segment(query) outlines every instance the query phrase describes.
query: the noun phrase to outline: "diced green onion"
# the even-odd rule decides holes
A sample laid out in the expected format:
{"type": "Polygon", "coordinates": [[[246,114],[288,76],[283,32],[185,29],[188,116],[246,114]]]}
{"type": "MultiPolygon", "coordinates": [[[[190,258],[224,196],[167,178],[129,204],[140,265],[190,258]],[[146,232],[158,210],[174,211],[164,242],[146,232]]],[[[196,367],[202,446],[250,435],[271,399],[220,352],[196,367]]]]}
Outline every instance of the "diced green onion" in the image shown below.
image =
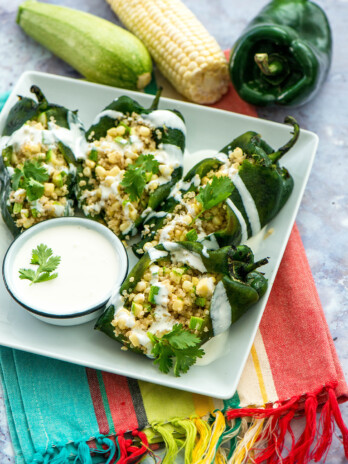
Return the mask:
{"type": "Polygon", "coordinates": [[[98,160],[98,152],[94,147],[89,154],[88,157],[88,159],[95,162],[96,164],[98,160]]]}
{"type": "Polygon", "coordinates": [[[201,330],[204,324],[204,319],[198,317],[192,316],[191,316],[189,324],[189,328],[193,330],[201,330]]]}
{"type": "Polygon", "coordinates": [[[53,159],[52,158],[53,150],[51,149],[49,149],[46,154],[46,161],[49,162],[53,159]]]}
{"type": "Polygon", "coordinates": [[[122,137],[119,136],[115,138],[115,142],[119,144],[124,146],[124,145],[128,144],[128,141],[122,137]]]}
{"type": "Polygon", "coordinates": [[[45,112],[44,112],[40,113],[40,114],[37,119],[39,123],[40,122],[43,126],[46,126],[47,122],[47,117],[45,112]]]}
{"type": "Polygon", "coordinates": [[[131,128],[126,124],[122,121],[118,124],[121,126],[125,128],[126,129],[125,134],[128,135],[131,133],[131,128]]]}
{"type": "Polygon", "coordinates": [[[13,212],[15,214],[21,213],[19,212],[22,210],[23,204],[21,203],[14,203],[13,212]]]}
{"type": "Polygon", "coordinates": [[[152,286],[151,285],[149,294],[148,299],[148,301],[153,304],[156,304],[155,297],[159,292],[159,287],[157,286],[152,286]]]}
{"type": "Polygon", "coordinates": [[[202,297],[197,297],[195,301],[195,304],[200,307],[205,307],[206,302],[206,298],[202,297]]]}

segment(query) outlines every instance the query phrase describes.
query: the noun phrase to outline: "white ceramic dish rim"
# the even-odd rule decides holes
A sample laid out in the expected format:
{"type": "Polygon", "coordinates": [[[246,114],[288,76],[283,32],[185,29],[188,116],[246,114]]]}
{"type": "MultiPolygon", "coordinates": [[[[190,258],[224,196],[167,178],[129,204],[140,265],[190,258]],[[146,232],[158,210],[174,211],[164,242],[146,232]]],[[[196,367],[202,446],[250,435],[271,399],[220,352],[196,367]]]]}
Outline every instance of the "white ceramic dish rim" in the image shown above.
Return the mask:
{"type": "MultiPolygon", "coordinates": [[[[280,215],[286,221],[286,229],[281,238],[281,244],[273,261],[273,270],[269,277],[269,288],[261,303],[248,310],[247,314],[231,328],[230,338],[239,331],[242,335],[247,331],[246,344],[236,366],[233,378],[226,368],[220,368],[227,355],[233,357],[229,349],[219,363],[197,368],[193,367],[188,373],[179,378],[162,374],[148,364],[145,359],[140,361],[126,356],[139,356],[133,353],[121,353],[125,359],[112,352],[112,362],[103,358],[91,359],[82,350],[95,348],[107,358],[116,343],[103,334],[97,333],[94,337],[101,346],[95,347],[90,345],[91,336],[87,337],[81,328],[89,325],[77,326],[76,337],[81,336],[81,349],[66,353],[63,349],[57,349],[43,342],[38,346],[33,340],[23,341],[9,336],[4,327],[12,327],[8,313],[3,315],[6,320],[0,321],[0,343],[7,346],[54,358],[151,382],[174,388],[202,394],[224,399],[232,396],[235,392],[254,339],[285,248],[303,195],[313,162],[318,143],[317,135],[303,129],[297,146],[299,152],[302,138],[308,151],[301,167],[301,182],[295,185],[296,190],[277,218],[270,223],[270,227],[280,224],[280,215]],[[220,374],[220,380],[216,377],[220,374]]],[[[150,104],[154,97],[145,94],[107,87],[64,77],[29,71],[23,74],[12,92],[0,117],[0,131],[8,110],[14,103],[17,94],[29,95],[27,84],[36,82],[52,102],[52,97],[46,94],[49,88],[51,94],[63,96],[62,101],[57,98],[55,102],[71,107],[76,99],[74,94],[69,95],[69,100],[65,95],[67,88],[89,98],[95,90],[98,109],[86,123],[90,123],[95,115],[99,111],[114,98],[121,95],[128,95],[142,103],[150,104]]],[[[228,123],[228,134],[230,134],[230,124],[243,125],[243,130],[256,130],[261,127],[260,132],[270,132],[264,138],[270,143],[276,145],[273,139],[290,131],[281,124],[217,109],[169,99],[161,98],[161,107],[175,107],[182,112],[189,122],[192,113],[197,114],[199,122],[205,118],[213,125],[215,119],[228,123]]],[[[52,332],[43,326],[35,327],[43,338],[53,335],[60,339],[61,330],[68,330],[59,328],[52,332]]],[[[286,166],[291,156],[290,152],[280,163],[286,166]]],[[[216,143],[213,150],[219,150],[225,143],[216,143]]],[[[187,142],[194,138],[188,130],[187,142]]],[[[79,109],[83,115],[84,99],[79,109]]],[[[242,132],[238,132],[228,139],[226,143],[242,132]]],[[[205,138],[204,130],[200,135],[205,138]]],[[[226,129],[219,127],[220,132],[226,129]]],[[[215,135],[213,130],[213,141],[215,135]]]]}
{"type": "Polygon", "coordinates": [[[24,308],[35,315],[42,317],[49,320],[59,320],[84,318],[84,317],[100,310],[107,302],[111,296],[116,286],[121,286],[128,273],[129,267],[129,261],[127,253],[122,241],[105,226],[97,222],[87,218],[79,217],[60,217],[40,222],[23,232],[14,239],[8,248],[3,259],[2,271],[4,283],[7,290],[14,300],[24,308]],[[30,306],[22,301],[14,289],[9,278],[11,264],[16,252],[23,243],[38,232],[39,230],[57,227],[64,225],[72,225],[70,224],[78,225],[98,232],[112,244],[121,261],[120,272],[117,280],[107,296],[102,298],[99,302],[91,307],[73,313],[63,314],[55,314],[39,310],[33,306],[30,306]]]}

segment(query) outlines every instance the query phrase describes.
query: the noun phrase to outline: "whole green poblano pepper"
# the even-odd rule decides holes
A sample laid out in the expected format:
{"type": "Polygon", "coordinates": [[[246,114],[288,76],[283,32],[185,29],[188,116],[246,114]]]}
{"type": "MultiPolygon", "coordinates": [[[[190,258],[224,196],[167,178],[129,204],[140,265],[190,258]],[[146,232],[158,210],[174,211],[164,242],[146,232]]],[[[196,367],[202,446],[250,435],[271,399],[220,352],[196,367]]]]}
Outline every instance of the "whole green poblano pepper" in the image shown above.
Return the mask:
{"type": "Polygon", "coordinates": [[[294,106],[306,103],[316,95],[327,76],[330,68],[332,57],[332,33],[326,14],[318,4],[309,0],[272,0],[266,5],[247,26],[232,48],[229,65],[231,79],[236,90],[242,99],[259,106],[279,105],[294,106]]]}

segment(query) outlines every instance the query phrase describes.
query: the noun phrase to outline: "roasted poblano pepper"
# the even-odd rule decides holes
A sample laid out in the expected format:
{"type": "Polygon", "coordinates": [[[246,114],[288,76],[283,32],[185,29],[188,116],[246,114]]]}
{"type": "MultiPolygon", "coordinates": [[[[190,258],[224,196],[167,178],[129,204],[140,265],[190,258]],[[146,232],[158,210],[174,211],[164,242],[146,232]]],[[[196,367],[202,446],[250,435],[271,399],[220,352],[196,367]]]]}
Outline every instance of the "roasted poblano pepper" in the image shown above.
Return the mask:
{"type": "Polygon", "coordinates": [[[84,157],[85,137],[85,132],[75,112],[71,111],[64,107],[49,103],[38,87],[32,86],[30,90],[35,94],[38,102],[26,97],[20,97],[18,101],[9,112],[0,141],[0,177],[1,191],[0,202],[2,217],[14,236],[36,223],[50,218],[73,214],[74,195],[73,188],[76,175],[77,157],[84,157]]]}
{"type": "Polygon", "coordinates": [[[276,216],[288,199],[293,189],[293,180],[286,168],[280,167],[278,161],[295,143],[299,134],[299,127],[293,118],[287,117],[285,122],[293,125],[294,131],[291,140],[277,151],[270,147],[257,133],[250,131],[239,136],[221,150],[215,157],[204,159],[192,168],[181,182],[175,186],[166,202],[162,205],[160,211],[150,214],[145,221],[141,241],[134,246],[135,253],[139,255],[150,247],[167,240],[188,241],[201,241],[210,249],[243,243],[250,237],[254,235],[272,219],[276,216]]]}
{"type": "Polygon", "coordinates": [[[202,244],[195,242],[165,242],[148,251],[136,264],[121,287],[108,303],[105,312],[98,320],[95,328],[105,333],[131,350],[149,356],[162,371],[167,373],[174,364],[174,375],[186,372],[204,352],[200,347],[203,343],[226,330],[263,296],[267,288],[267,279],[260,273],[256,271],[258,267],[267,263],[267,258],[255,263],[252,251],[247,246],[225,247],[215,251],[207,251],[202,244]]]}
{"type": "Polygon", "coordinates": [[[176,110],[158,110],[159,93],[150,108],[146,109],[126,95],[116,99],[99,114],[87,133],[89,148],[86,161],[82,163],[79,170],[78,195],[79,204],[86,216],[102,221],[121,238],[128,238],[137,232],[137,227],[141,224],[148,213],[157,209],[159,205],[169,194],[172,187],[182,176],[186,129],[182,115],[176,110]]]}
{"type": "Polygon", "coordinates": [[[262,9],[259,13],[250,23],[232,48],[230,58],[230,74],[234,86],[241,98],[253,104],[261,106],[276,104],[290,106],[302,104],[313,98],[326,78],[330,67],[332,54],[332,42],[330,25],[324,11],[316,4],[308,0],[273,0],[262,9]]]}

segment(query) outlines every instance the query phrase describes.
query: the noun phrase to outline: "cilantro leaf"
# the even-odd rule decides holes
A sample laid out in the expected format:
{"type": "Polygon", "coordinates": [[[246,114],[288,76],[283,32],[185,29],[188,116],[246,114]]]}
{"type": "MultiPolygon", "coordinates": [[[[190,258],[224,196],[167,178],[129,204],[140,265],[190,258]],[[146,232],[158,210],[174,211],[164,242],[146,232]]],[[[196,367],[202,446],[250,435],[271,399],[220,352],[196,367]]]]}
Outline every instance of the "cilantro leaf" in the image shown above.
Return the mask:
{"type": "Polygon", "coordinates": [[[148,154],[141,154],[137,159],[133,166],[142,168],[147,172],[158,174],[159,172],[159,163],[154,157],[154,155],[148,154]]]}
{"type": "Polygon", "coordinates": [[[53,254],[52,249],[43,244],[39,244],[36,249],[32,250],[32,255],[31,264],[37,264],[41,265],[45,263],[48,259],[53,254]]]}
{"type": "Polygon", "coordinates": [[[146,180],[141,170],[135,169],[128,169],[125,173],[121,184],[129,195],[130,201],[136,201],[141,195],[143,191],[146,184],[146,180]]]}
{"type": "Polygon", "coordinates": [[[24,279],[33,280],[35,279],[35,271],[31,269],[23,269],[23,268],[19,270],[20,278],[20,279],[24,279]]]}
{"type": "Polygon", "coordinates": [[[17,168],[15,168],[14,173],[11,178],[12,184],[13,189],[16,190],[19,188],[19,184],[22,177],[23,177],[23,173],[21,169],[17,168]]]}
{"type": "Polygon", "coordinates": [[[197,201],[202,204],[202,210],[197,217],[206,211],[212,208],[228,198],[231,194],[234,187],[232,182],[230,178],[225,176],[219,177],[214,176],[211,183],[209,183],[203,188],[199,192],[197,196],[197,201]]]}
{"type": "Polygon", "coordinates": [[[155,334],[148,333],[148,335],[153,344],[152,354],[153,354],[155,358],[154,363],[158,365],[161,372],[168,373],[173,366],[174,368],[174,372],[175,376],[180,376],[181,373],[186,373],[191,366],[195,363],[197,358],[201,358],[205,351],[199,347],[201,342],[198,336],[187,330],[185,330],[181,324],[175,324],[171,332],[168,333],[159,338],[155,334]]]}
{"type": "Polygon", "coordinates": [[[42,281],[47,281],[55,279],[58,275],[58,273],[50,274],[47,272],[43,272],[45,273],[41,273],[35,280],[35,283],[44,282],[42,281]]]}
{"type": "Polygon", "coordinates": [[[31,284],[55,279],[58,275],[58,273],[51,274],[51,272],[55,271],[60,263],[61,258],[58,256],[52,256],[53,254],[52,249],[47,247],[47,245],[41,244],[37,246],[37,248],[32,250],[32,255],[31,259],[30,264],[37,265],[38,267],[36,271],[32,269],[19,269],[20,279],[26,279],[31,281],[31,284]]]}
{"type": "Polygon", "coordinates": [[[144,190],[146,184],[151,178],[151,174],[159,174],[159,162],[154,159],[154,155],[149,154],[147,155],[143,154],[139,156],[134,164],[128,166],[121,183],[122,186],[129,195],[131,201],[135,201],[140,198],[144,190]]]}
{"type": "Polygon", "coordinates": [[[44,272],[52,272],[57,268],[60,263],[60,259],[62,259],[58,256],[52,256],[47,262],[42,264],[41,267],[41,271],[44,272]]]}
{"type": "Polygon", "coordinates": [[[26,160],[23,167],[23,173],[26,178],[31,178],[37,181],[38,182],[45,182],[49,179],[49,175],[44,166],[40,165],[40,163],[38,162],[33,162],[26,160]]]}
{"type": "Polygon", "coordinates": [[[32,178],[29,178],[25,186],[27,194],[27,197],[29,201],[34,201],[42,197],[42,196],[44,192],[44,185],[37,181],[32,178]]]}
{"type": "Polygon", "coordinates": [[[22,169],[18,168],[15,168],[14,173],[11,180],[13,189],[17,190],[20,186],[25,189],[27,193],[27,197],[29,201],[34,201],[42,197],[44,191],[44,187],[43,183],[49,179],[49,175],[44,166],[41,166],[39,162],[34,162],[26,160],[24,164],[22,169]]]}

